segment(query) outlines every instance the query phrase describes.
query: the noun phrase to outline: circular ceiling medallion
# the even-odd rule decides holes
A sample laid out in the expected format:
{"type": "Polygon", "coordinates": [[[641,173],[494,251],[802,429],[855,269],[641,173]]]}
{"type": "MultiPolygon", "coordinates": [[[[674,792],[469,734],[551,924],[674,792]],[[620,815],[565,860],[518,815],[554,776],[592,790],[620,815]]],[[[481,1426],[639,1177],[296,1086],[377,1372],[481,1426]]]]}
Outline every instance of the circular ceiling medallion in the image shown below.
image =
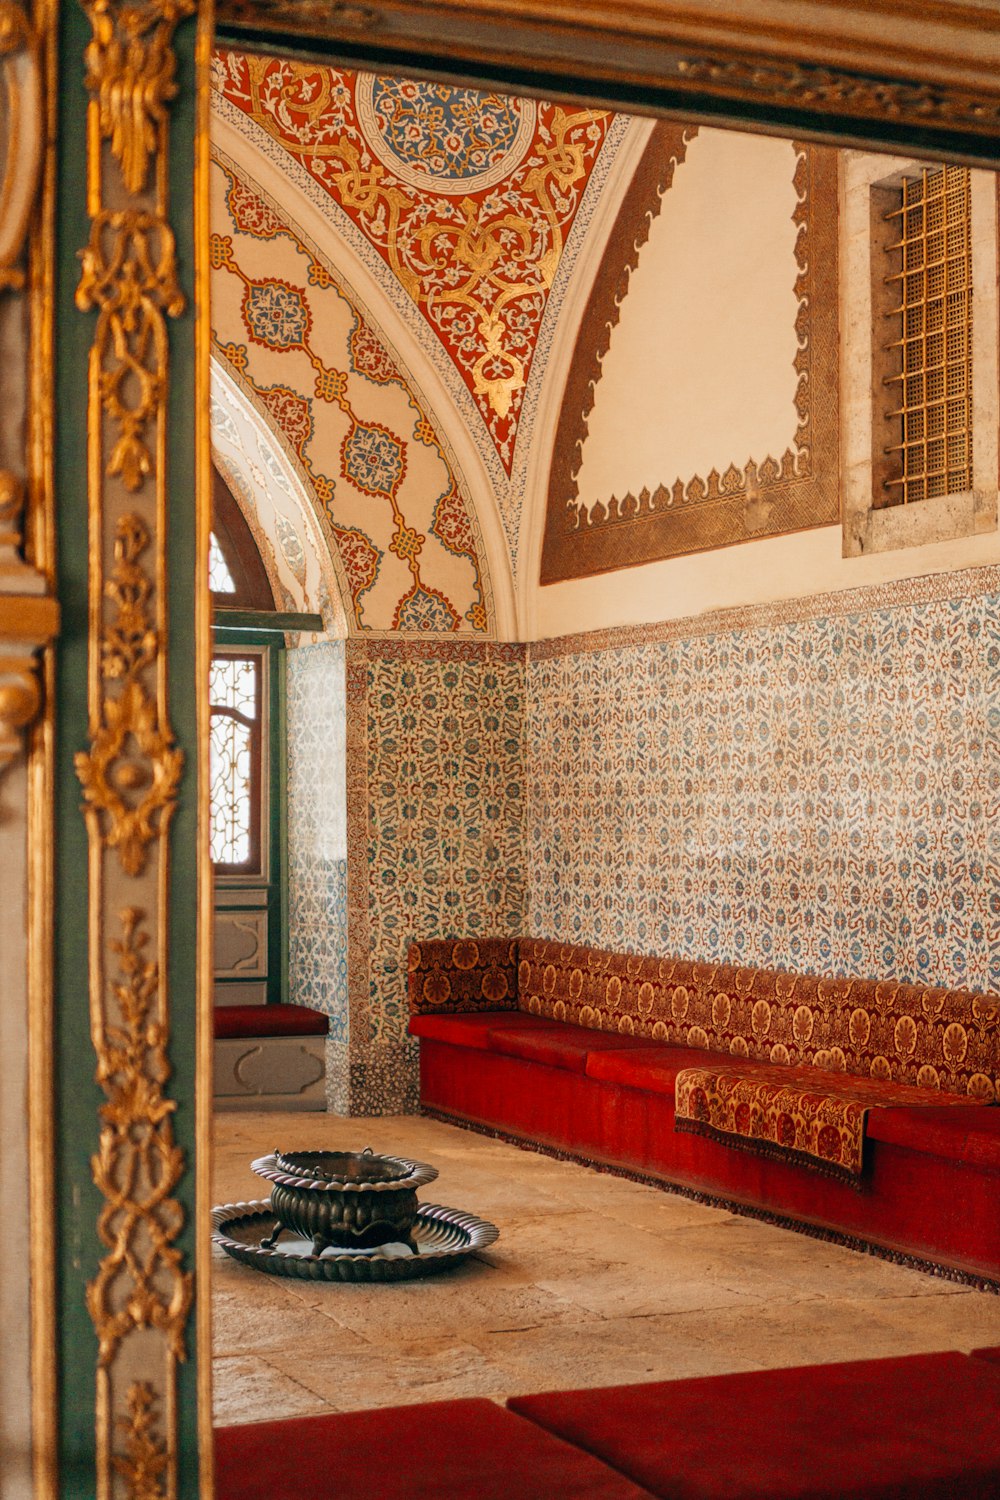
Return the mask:
{"type": "Polygon", "coordinates": [[[358,118],[371,151],[393,174],[410,186],[456,196],[493,187],[517,168],[527,153],[534,133],[536,110],[533,101],[430,82],[405,81],[373,75],[359,75],[356,98],[358,118]]]}

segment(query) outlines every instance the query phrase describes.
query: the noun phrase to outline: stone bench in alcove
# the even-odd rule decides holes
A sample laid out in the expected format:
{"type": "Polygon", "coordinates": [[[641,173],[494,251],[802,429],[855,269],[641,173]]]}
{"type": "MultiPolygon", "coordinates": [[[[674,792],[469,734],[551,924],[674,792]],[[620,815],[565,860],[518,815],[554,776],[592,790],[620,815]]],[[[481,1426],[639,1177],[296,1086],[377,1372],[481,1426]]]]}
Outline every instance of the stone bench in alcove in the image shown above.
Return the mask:
{"type": "Polygon", "coordinates": [[[306,1006],[286,1004],[268,1005],[218,1005],[214,1012],[214,1105],[217,1110],[325,1110],[325,1047],[330,1018],[306,1006]]]}

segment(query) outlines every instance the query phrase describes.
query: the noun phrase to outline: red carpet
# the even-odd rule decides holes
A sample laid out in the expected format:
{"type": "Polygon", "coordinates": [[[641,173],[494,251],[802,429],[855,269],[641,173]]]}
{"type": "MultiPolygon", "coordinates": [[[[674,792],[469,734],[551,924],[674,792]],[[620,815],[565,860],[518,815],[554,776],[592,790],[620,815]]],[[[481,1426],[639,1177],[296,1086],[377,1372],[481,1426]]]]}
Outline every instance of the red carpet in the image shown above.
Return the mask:
{"type": "Polygon", "coordinates": [[[980,1500],[1000,1496],[1000,1367],[955,1352],[511,1398],[508,1407],[613,1466],[663,1500],[980,1500]]]}
{"type": "Polygon", "coordinates": [[[487,1400],[470,1399],[216,1428],[216,1500],[554,1500],[650,1500],[648,1493],[595,1459],[487,1400]]]}

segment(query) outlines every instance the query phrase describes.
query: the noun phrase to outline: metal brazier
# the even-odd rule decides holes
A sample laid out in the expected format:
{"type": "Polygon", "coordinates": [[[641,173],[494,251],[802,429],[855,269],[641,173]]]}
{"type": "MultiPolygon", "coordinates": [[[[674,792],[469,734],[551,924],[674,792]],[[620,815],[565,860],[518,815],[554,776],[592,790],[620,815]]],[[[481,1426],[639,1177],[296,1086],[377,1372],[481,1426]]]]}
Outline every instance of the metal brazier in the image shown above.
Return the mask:
{"type": "Polygon", "coordinates": [[[260,1243],[270,1249],[285,1228],[311,1239],[316,1257],[327,1247],[359,1251],[394,1242],[401,1242],[418,1251],[412,1233],[418,1210],[417,1189],[437,1177],[437,1168],[407,1159],[376,1155],[368,1149],[359,1153],[326,1151],[274,1153],[252,1163],[252,1170],[272,1183],[270,1204],[277,1222],[269,1239],[260,1243]]]}

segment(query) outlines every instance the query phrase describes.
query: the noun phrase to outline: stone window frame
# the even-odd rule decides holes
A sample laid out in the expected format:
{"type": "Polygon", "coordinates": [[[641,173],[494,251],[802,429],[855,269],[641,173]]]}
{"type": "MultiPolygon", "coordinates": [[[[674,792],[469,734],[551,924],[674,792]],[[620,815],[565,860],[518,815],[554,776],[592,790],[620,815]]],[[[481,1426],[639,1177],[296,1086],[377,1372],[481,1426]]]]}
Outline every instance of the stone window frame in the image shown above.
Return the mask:
{"type": "Polygon", "coordinates": [[[973,482],[971,490],[895,506],[876,505],[874,403],[884,367],[875,286],[882,273],[883,249],[876,237],[882,226],[878,189],[891,189],[930,164],[921,160],[844,151],[841,188],[842,257],[842,504],[843,556],[850,557],[942,542],[997,531],[1000,456],[1000,323],[998,295],[998,178],[994,172],[971,170],[973,281],[973,482]]]}

